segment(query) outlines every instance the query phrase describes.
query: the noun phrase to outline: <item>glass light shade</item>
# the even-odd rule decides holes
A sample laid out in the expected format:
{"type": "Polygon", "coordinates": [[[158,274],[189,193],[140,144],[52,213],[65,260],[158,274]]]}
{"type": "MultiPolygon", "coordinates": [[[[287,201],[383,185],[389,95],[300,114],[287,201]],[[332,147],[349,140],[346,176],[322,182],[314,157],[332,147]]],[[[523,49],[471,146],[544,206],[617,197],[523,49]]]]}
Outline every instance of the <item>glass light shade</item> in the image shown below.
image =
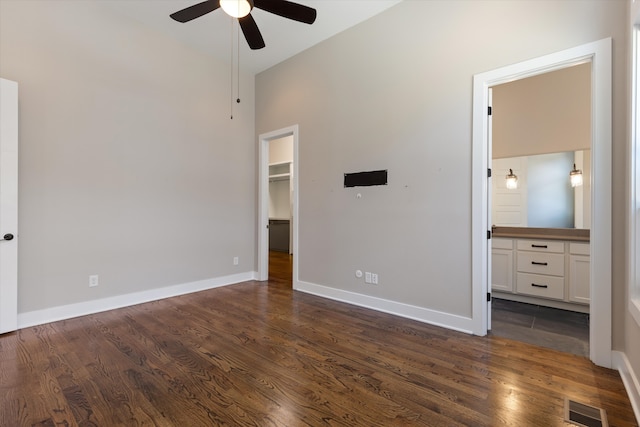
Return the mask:
{"type": "Polygon", "coordinates": [[[573,169],[570,173],[570,178],[571,186],[574,187],[581,186],[583,183],[583,178],[582,171],[577,169],[575,163],[573,169]]]}
{"type": "Polygon", "coordinates": [[[506,188],[509,189],[517,189],[518,183],[518,177],[513,173],[512,169],[509,169],[509,173],[506,177],[506,188]]]}
{"type": "Polygon", "coordinates": [[[229,15],[236,18],[241,18],[247,16],[251,11],[253,7],[253,0],[220,0],[220,7],[229,15]]]}

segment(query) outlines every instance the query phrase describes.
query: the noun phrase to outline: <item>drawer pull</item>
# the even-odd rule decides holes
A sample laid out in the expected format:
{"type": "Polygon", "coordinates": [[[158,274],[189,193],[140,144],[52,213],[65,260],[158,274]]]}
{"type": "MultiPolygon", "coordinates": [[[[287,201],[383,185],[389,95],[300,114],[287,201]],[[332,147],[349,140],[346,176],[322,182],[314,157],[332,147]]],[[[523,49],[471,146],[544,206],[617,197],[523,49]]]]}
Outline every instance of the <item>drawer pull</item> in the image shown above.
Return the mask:
{"type": "Polygon", "coordinates": [[[542,248],[546,249],[549,247],[546,245],[538,245],[532,244],[531,247],[534,248],[542,248]]]}
{"type": "Polygon", "coordinates": [[[531,286],[539,288],[548,288],[548,285],[543,285],[532,283],[531,282],[531,286]]]}
{"type": "Polygon", "coordinates": [[[531,264],[536,265],[546,266],[549,264],[546,262],[540,262],[532,261],[531,264]]]}

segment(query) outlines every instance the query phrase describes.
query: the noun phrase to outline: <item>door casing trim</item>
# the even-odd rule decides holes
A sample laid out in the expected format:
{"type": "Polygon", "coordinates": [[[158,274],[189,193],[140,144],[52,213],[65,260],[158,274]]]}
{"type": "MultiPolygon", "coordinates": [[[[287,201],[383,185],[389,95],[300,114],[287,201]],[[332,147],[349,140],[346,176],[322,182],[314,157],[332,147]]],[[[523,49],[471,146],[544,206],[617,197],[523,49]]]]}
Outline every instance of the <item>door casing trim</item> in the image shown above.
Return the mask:
{"type": "Polygon", "coordinates": [[[293,189],[292,211],[293,225],[293,235],[292,239],[293,253],[293,286],[295,290],[298,280],[298,263],[300,256],[298,248],[298,233],[300,220],[298,212],[298,181],[299,171],[298,158],[299,129],[298,124],[261,134],[258,139],[259,149],[258,184],[258,220],[257,224],[258,242],[258,252],[257,257],[258,269],[257,280],[262,281],[268,280],[269,236],[268,232],[269,210],[269,142],[278,139],[289,136],[293,136],[293,175],[292,179],[293,189]]]}
{"type": "Polygon", "coordinates": [[[489,290],[488,265],[490,258],[486,237],[487,231],[491,229],[488,212],[488,187],[487,170],[490,164],[490,151],[487,130],[488,89],[493,86],[587,62],[592,63],[592,139],[591,143],[592,161],[592,220],[590,253],[591,261],[591,300],[590,359],[598,365],[611,368],[612,362],[612,298],[611,275],[611,246],[612,220],[611,216],[612,144],[612,84],[611,37],[569,49],[475,75],[473,81],[472,178],[472,313],[475,334],[483,336],[487,333],[488,310],[486,302],[486,294],[489,290]]]}

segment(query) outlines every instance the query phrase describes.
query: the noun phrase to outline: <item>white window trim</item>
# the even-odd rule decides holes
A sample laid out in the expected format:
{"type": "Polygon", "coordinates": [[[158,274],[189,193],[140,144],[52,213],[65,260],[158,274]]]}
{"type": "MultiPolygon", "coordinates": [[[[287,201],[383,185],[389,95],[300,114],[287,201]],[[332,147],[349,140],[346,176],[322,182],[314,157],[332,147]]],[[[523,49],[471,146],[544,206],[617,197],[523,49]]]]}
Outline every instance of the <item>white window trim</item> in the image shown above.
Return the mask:
{"type": "Polygon", "coordinates": [[[640,100],[640,68],[638,64],[640,60],[640,25],[634,25],[632,29],[632,38],[631,99],[630,161],[630,196],[629,225],[630,229],[629,252],[629,312],[640,327],[640,110],[639,106],[640,100]]]}

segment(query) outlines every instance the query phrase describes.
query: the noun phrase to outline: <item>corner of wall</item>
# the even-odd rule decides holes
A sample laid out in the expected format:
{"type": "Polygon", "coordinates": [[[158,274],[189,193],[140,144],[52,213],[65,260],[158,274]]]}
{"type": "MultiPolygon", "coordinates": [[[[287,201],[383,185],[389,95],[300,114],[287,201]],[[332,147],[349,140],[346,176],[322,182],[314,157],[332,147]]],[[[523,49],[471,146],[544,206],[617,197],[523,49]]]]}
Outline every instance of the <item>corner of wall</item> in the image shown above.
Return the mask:
{"type": "Polygon", "coordinates": [[[618,351],[612,351],[613,361],[613,367],[618,370],[630,400],[637,421],[640,423],[640,383],[638,375],[633,369],[625,353],[618,351]]]}

